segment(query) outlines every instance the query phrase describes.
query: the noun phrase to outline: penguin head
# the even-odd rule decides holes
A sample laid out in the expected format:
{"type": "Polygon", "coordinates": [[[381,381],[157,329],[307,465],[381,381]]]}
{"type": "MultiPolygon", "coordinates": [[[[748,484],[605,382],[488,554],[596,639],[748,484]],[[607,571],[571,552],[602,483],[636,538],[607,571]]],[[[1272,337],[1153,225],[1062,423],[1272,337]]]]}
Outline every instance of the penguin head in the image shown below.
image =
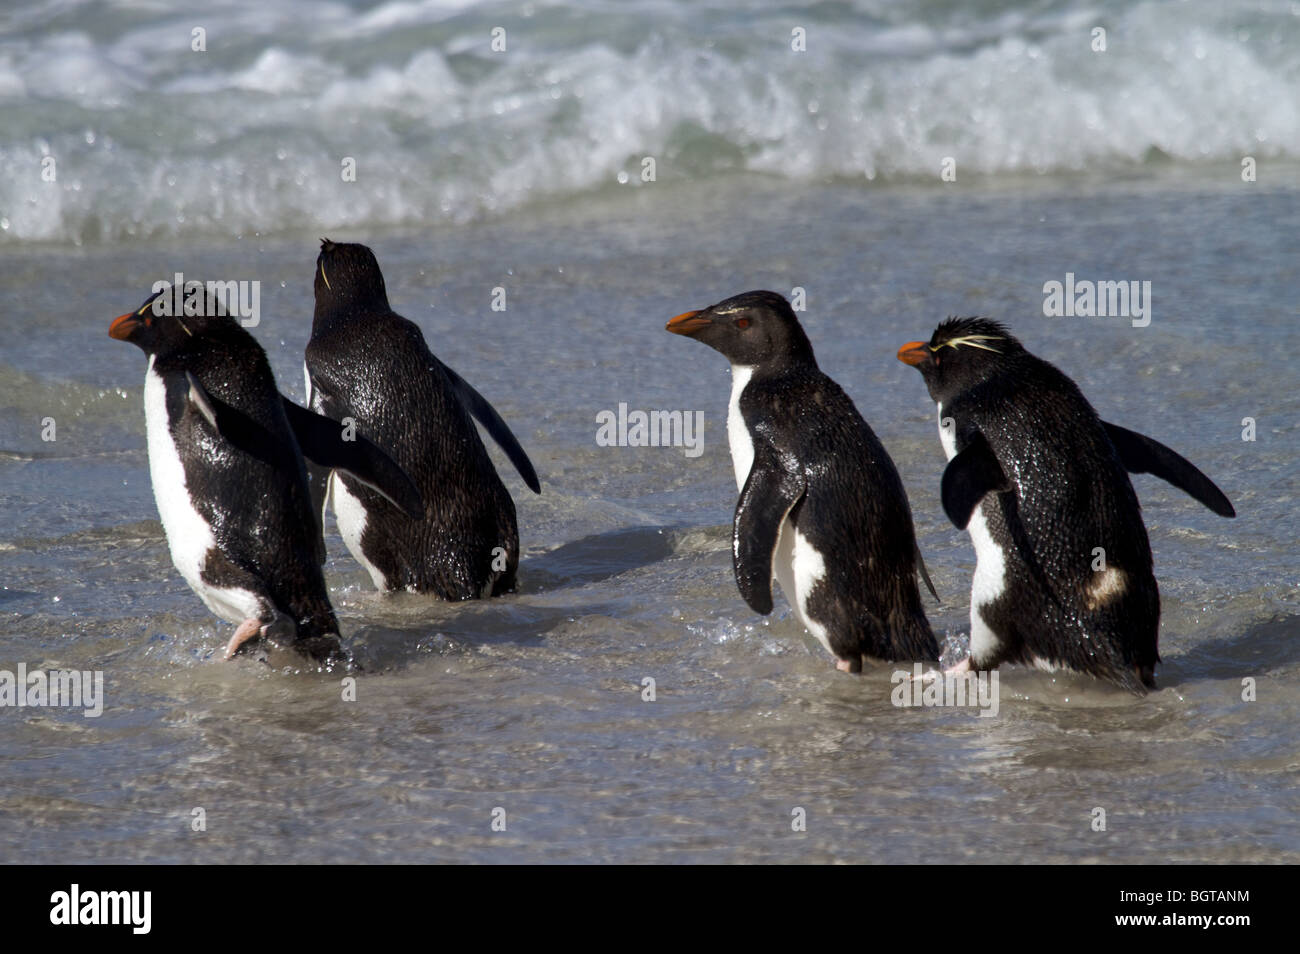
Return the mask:
{"type": "Polygon", "coordinates": [[[209,299],[196,314],[173,314],[173,301],[170,289],[164,289],[151,294],[139,308],[114,319],[109,328],[110,337],[135,344],[147,354],[165,356],[196,338],[205,336],[217,326],[238,325],[209,299]]]}
{"type": "Polygon", "coordinates": [[[921,374],[933,399],[937,402],[944,402],[1006,370],[1024,349],[1001,323],[985,318],[948,318],[938,326],[929,342],[916,341],[905,344],[897,354],[898,360],[915,367],[921,374]]]}
{"type": "Polygon", "coordinates": [[[340,308],[352,309],[357,308],[382,312],[390,311],[384,280],[376,258],[371,249],[363,245],[334,243],[328,239],[322,239],[314,281],[314,288],[317,316],[330,313],[340,308]]]}
{"type": "Polygon", "coordinates": [[[667,324],[666,330],[699,340],[723,354],[733,366],[759,366],[770,362],[815,364],[812,348],[789,303],[782,295],[768,291],[751,291],[730,298],[704,309],[678,315],[667,324]]]}

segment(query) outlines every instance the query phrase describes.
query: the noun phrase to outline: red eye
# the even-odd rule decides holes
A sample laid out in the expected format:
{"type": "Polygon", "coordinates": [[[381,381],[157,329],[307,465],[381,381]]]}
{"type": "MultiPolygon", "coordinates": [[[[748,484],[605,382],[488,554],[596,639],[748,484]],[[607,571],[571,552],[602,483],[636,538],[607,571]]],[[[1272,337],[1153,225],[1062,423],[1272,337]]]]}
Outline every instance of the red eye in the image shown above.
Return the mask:
{"type": "Polygon", "coordinates": [[[742,330],[747,328],[750,324],[750,320],[747,318],[738,318],[736,321],[736,326],[742,330]]]}

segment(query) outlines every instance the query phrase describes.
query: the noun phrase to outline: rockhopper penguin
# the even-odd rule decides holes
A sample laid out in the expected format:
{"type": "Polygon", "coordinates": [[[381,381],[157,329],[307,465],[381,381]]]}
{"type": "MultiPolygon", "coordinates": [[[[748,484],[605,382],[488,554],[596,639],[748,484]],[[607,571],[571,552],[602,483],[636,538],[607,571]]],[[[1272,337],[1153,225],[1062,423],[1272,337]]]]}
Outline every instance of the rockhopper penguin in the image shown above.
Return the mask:
{"type": "Polygon", "coordinates": [[[280,396],[264,351],[248,332],[209,301],[197,315],[171,315],[154,303],[165,292],[156,292],[138,309],[112,321],[109,336],[138,345],[148,356],[144,398],[151,478],[159,512],[175,567],[213,613],[239,626],[227,645],[226,658],[260,637],[327,664],[342,660],[337,623],[323,580],[324,544],[311,504],[302,452],[324,465],[345,468],[413,513],[422,509],[418,490],[393,462],[367,441],[344,441],[338,425],[280,396]]]}
{"type": "Polygon", "coordinates": [[[500,445],[532,491],[541,492],[537,476],[528,458],[504,421],[475,389],[431,353],[418,326],[391,310],[381,270],[371,249],[359,244],[338,244],[323,239],[314,278],[315,310],[305,363],[309,406],[319,413],[351,426],[386,450],[413,479],[425,498],[422,519],[412,520],[350,476],[336,471],[329,480],[327,497],[346,545],[380,590],[407,590],[458,600],[498,595],[514,589],[520,551],[513,500],[497,473],[473,423],[476,419],[500,445]]]}
{"type": "Polygon", "coordinates": [[[863,658],[893,660],[936,660],[940,652],[923,610],[917,583],[918,572],[933,592],[917,547],[906,491],[889,455],[844,391],[818,368],[810,343],[785,297],[769,291],[751,291],[671,319],[666,330],[695,338],[720,352],[731,363],[732,385],[727,431],[740,496],[733,521],[733,566],[741,595],[754,611],[767,615],[773,608],[771,581],[774,574],[800,622],[832,653],[840,670],[860,672],[863,658]]]}
{"type": "Polygon", "coordinates": [[[1149,542],[1129,473],[1150,473],[1172,483],[1221,516],[1236,515],[1227,498],[1202,472],[1162,443],[1101,420],[1072,380],[1051,364],[1032,355],[1001,324],[981,317],[944,320],[928,341],[904,344],[897,358],[919,370],[938,409],[940,439],[949,462],[940,483],[943,508],[956,528],[969,530],[978,557],[971,593],[971,655],[954,669],[992,669],[1005,662],[1084,672],[1139,692],[1155,686],[1159,600],[1149,542]]]}

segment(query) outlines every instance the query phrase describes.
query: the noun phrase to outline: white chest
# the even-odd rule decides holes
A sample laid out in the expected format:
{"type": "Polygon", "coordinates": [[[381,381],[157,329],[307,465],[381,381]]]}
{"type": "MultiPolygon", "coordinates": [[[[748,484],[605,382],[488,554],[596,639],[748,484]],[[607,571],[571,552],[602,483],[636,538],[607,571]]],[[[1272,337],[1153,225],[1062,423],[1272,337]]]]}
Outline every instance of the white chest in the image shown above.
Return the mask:
{"type": "MultiPolygon", "coordinates": [[[[967,528],[976,552],[977,563],[972,582],[971,603],[971,652],[976,659],[988,656],[1000,641],[997,635],[986,624],[979,610],[1001,595],[1006,590],[1006,559],[1004,551],[992,538],[984,511],[986,500],[976,506],[967,528]]],[[[955,422],[951,421],[945,426],[943,405],[938,403],[939,436],[947,458],[950,462],[957,454],[955,422]]]]}
{"type": "Polygon", "coordinates": [[[947,427],[945,422],[943,405],[940,401],[937,405],[937,414],[940,440],[947,460],[951,461],[957,454],[956,440],[956,429],[954,421],[949,420],[947,427]]]}
{"type": "Polygon", "coordinates": [[[743,488],[752,466],[754,455],[753,442],[740,410],[740,398],[753,373],[753,367],[743,366],[732,366],[732,384],[727,421],[727,430],[730,449],[738,490],[743,488]]]}
{"type": "Polygon", "coordinates": [[[186,581],[213,613],[235,623],[262,613],[261,600],[244,588],[220,588],[205,582],[201,576],[209,551],[217,547],[210,525],[193,505],[183,464],[170,431],[166,402],[166,388],[162,377],[153,371],[155,356],[150,356],[144,390],[147,442],[151,479],[160,519],[163,525],[173,563],[186,581]]]}
{"type": "Polygon", "coordinates": [[[200,575],[207,552],[215,544],[211,528],[192,503],[183,465],[170,431],[164,381],[153,369],[154,357],[150,356],[144,391],[144,400],[150,473],[157,507],[175,566],[190,585],[197,590],[201,587],[200,575]]]}
{"type": "Polygon", "coordinates": [[[329,475],[327,505],[333,510],[340,535],[348,550],[370,575],[377,589],[382,591],[387,589],[386,574],[368,559],[363,550],[361,542],[368,522],[368,512],[360,499],[349,492],[336,470],[329,475]]]}

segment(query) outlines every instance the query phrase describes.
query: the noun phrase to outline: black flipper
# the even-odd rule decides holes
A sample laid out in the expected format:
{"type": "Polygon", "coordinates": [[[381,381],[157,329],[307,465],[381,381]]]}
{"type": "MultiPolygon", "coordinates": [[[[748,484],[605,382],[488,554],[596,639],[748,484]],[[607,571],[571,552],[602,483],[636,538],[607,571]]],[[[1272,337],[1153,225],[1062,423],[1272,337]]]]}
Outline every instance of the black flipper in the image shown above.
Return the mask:
{"type": "Polygon", "coordinates": [[[480,395],[473,387],[444,363],[443,368],[450,380],[457,395],[471,413],[487,431],[506,454],[528,487],[535,493],[540,494],[540,483],[534,468],[529,459],[508,426],[487,400],[480,395]]]}
{"type": "Polygon", "coordinates": [[[968,526],[975,508],[987,493],[1009,491],[1011,486],[986,439],[978,432],[972,441],[948,463],[941,480],[941,498],[944,509],[951,522],[959,529],[965,530],[968,526]]]}
{"type": "Polygon", "coordinates": [[[807,490],[803,476],[781,466],[773,453],[760,445],[756,450],[755,457],[736,509],[733,533],[733,566],[739,590],[746,603],[757,613],[765,615],[773,610],[771,586],[773,557],[782,523],[807,490]]]}
{"type": "Polygon", "coordinates": [[[304,457],[305,468],[307,473],[308,489],[311,498],[313,517],[317,530],[317,536],[320,541],[319,552],[319,562],[323,565],[326,557],[323,542],[323,535],[325,519],[325,505],[328,494],[329,482],[332,472],[330,468],[323,467],[304,457]]]}
{"type": "Polygon", "coordinates": [[[930,578],[918,545],[914,544],[914,548],[918,571],[921,578],[937,603],[942,603],[930,578]]]}
{"type": "Polygon", "coordinates": [[[1213,482],[1191,463],[1168,447],[1153,439],[1110,423],[1102,422],[1126,470],[1131,473],[1149,473],[1182,490],[1220,516],[1235,517],[1235,510],[1229,500],[1213,482]]]}
{"type": "MultiPolygon", "coordinates": [[[[186,398],[221,437],[237,448],[284,471],[291,473],[297,468],[297,461],[289,446],[277,439],[263,426],[241,411],[210,395],[194,375],[187,371],[188,390],[186,398]]],[[[326,556],[320,516],[317,512],[314,546],[317,563],[324,565],[326,556]]]]}
{"type": "Polygon", "coordinates": [[[203,386],[191,372],[185,372],[189,388],[187,398],[214,429],[221,433],[221,428],[217,417],[217,413],[210,397],[203,386]]]}
{"type": "MultiPolygon", "coordinates": [[[[413,519],[423,517],[423,499],[418,489],[402,469],[384,452],[363,436],[356,434],[354,440],[344,440],[339,423],[305,409],[281,395],[286,417],[303,455],[321,465],[341,470],[375,490],[413,519]]],[[[200,414],[223,438],[239,449],[273,465],[291,470],[296,467],[296,459],[287,446],[251,417],[209,394],[191,372],[187,372],[188,391],[187,398],[200,414]]]]}
{"type": "Polygon", "coordinates": [[[376,445],[360,434],[354,434],[351,439],[345,440],[341,423],[301,407],[282,395],[282,401],[288,421],[304,456],[317,464],[345,472],[383,496],[410,518],[421,519],[425,513],[422,495],[403,469],[376,445]]]}
{"type": "Polygon", "coordinates": [[[294,465],[293,456],[281,441],[277,441],[267,429],[243,412],[212,396],[192,373],[186,372],[188,387],[186,399],[223,439],[244,452],[278,467],[291,469],[294,465]]]}

